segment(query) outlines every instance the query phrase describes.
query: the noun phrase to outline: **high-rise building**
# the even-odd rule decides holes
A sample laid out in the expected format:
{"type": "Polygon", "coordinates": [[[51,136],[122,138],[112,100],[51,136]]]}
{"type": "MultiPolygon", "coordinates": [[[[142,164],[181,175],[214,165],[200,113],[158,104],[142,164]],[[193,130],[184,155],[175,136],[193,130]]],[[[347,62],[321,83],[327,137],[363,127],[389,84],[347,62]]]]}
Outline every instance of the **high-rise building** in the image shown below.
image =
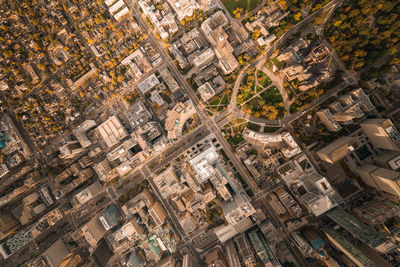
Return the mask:
{"type": "Polygon", "coordinates": [[[332,229],[325,226],[322,230],[330,242],[341,251],[358,266],[372,267],[376,266],[374,262],[372,261],[349,241],[345,238],[332,229]]]}
{"type": "Polygon", "coordinates": [[[364,182],[366,184],[371,187],[376,188],[382,191],[393,195],[400,198],[400,172],[395,171],[388,169],[378,167],[373,165],[366,164],[355,170],[360,176],[364,182]]]}
{"type": "Polygon", "coordinates": [[[323,160],[329,163],[333,164],[344,158],[354,150],[355,143],[355,139],[352,137],[342,137],[324,147],[317,152],[317,155],[323,160]]]}
{"type": "Polygon", "coordinates": [[[374,160],[377,166],[384,168],[390,169],[394,171],[396,171],[400,170],[400,152],[394,151],[385,151],[384,153],[380,154],[376,157],[375,156],[374,160]]]}
{"type": "Polygon", "coordinates": [[[211,251],[209,252],[205,255],[205,262],[207,267],[228,267],[228,265],[224,254],[220,248],[218,246],[211,251]]]}
{"type": "Polygon", "coordinates": [[[247,237],[246,237],[245,233],[241,233],[234,237],[234,241],[236,245],[237,251],[239,255],[242,266],[250,267],[251,266],[256,266],[256,259],[254,256],[254,252],[247,237]]]}
{"type": "Polygon", "coordinates": [[[397,248],[397,246],[391,242],[387,240],[379,233],[372,227],[362,222],[339,207],[335,208],[326,213],[328,217],[348,232],[355,238],[359,240],[363,243],[374,249],[375,249],[381,253],[389,253],[397,248]]]}
{"type": "Polygon", "coordinates": [[[192,256],[189,254],[187,254],[183,256],[182,261],[182,267],[195,267],[195,265],[193,261],[192,256]]]}
{"type": "Polygon", "coordinates": [[[390,119],[369,119],[360,124],[360,125],[364,132],[364,133],[369,139],[372,144],[378,148],[392,150],[400,151],[400,134],[397,128],[393,124],[390,119]]]}

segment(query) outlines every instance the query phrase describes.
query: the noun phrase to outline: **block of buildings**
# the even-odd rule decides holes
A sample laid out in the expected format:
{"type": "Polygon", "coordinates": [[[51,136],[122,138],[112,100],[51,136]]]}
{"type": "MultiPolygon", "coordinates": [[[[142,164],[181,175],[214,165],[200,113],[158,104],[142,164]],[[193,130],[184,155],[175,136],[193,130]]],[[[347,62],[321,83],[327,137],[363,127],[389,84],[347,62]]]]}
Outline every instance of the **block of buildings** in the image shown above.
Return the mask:
{"type": "Polygon", "coordinates": [[[369,98],[361,88],[358,88],[343,96],[339,97],[337,101],[329,105],[329,109],[322,109],[316,113],[322,122],[326,127],[330,131],[341,131],[341,125],[348,125],[354,123],[354,120],[359,119],[363,117],[368,113],[375,109],[369,98]]]}
{"type": "Polygon", "coordinates": [[[322,230],[330,242],[341,251],[358,266],[360,266],[373,267],[377,265],[370,259],[354,245],[348,240],[344,237],[342,236],[334,230],[328,227],[324,227],[322,230]]]}
{"type": "Polygon", "coordinates": [[[174,16],[171,9],[167,2],[162,3],[162,10],[158,10],[155,6],[154,2],[150,0],[142,0],[138,2],[138,3],[143,12],[143,15],[147,17],[162,39],[167,39],[171,35],[177,32],[179,29],[174,16]]]}
{"type": "Polygon", "coordinates": [[[152,68],[152,67],[145,56],[142,51],[143,48],[139,48],[132,53],[120,62],[122,63],[120,64],[127,65],[131,68],[131,69],[135,77],[138,79],[144,75],[142,74],[149,72],[152,68]]]}
{"type": "Polygon", "coordinates": [[[230,74],[240,65],[236,59],[233,54],[234,50],[228,40],[228,36],[224,28],[226,26],[229,24],[229,20],[222,11],[218,11],[206,20],[201,24],[201,28],[207,39],[210,42],[214,49],[215,54],[219,62],[219,66],[225,74],[230,74]]]}
{"type": "Polygon", "coordinates": [[[332,220],[351,234],[355,238],[374,249],[381,253],[388,253],[399,248],[390,241],[387,240],[371,226],[365,224],[339,207],[337,207],[326,214],[332,220]]]}
{"type": "Polygon", "coordinates": [[[400,134],[396,126],[392,123],[390,119],[386,119],[382,118],[383,119],[370,119],[363,121],[360,125],[363,130],[365,135],[369,138],[369,140],[372,144],[378,148],[390,150],[400,151],[400,134]]]}
{"type": "Polygon", "coordinates": [[[267,243],[263,235],[259,229],[255,228],[248,232],[249,239],[257,255],[261,261],[263,265],[263,266],[267,266],[276,267],[281,266],[278,260],[267,243]]]}

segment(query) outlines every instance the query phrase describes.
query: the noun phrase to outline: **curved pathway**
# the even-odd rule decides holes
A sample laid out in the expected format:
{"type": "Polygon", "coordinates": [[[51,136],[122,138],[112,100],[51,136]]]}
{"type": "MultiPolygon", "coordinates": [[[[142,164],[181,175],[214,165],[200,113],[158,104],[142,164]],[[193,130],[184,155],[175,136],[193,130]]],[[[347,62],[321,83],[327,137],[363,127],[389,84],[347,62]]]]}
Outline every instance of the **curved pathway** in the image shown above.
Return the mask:
{"type": "MultiPolygon", "coordinates": [[[[275,50],[283,44],[285,40],[297,31],[301,29],[305,25],[309,23],[317,16],[321,14],[327,10],[337,5],[340,5],[344,0],[337,0],[330,2],[320,9],[309,15],[301,21],[295,25],[289,30],[280,37],[264,54],[259,56],[254,62],[248,65],[239,72],[238,77],[236,81],[232,90],[232,94],[231,101],[227,108],[226,113],[230,113],[237,114],[239,118],[248,119],[250,122],[269,125],[282,125],[282,120],[269,120],[261,118],[257,118],[243,112],[238,109],[236,105],[237,95],[241,82],[247,72],[247,68],[257,66],[263,61],[274,53],[275,50]]],[[[288,96],[284,88],[282,82],[281,86],[277,86],[284,100],[285,110],[290,111],[290,104],[288,96]]],[[[301,111],[294,114],[290,114],[283,119],[283,121],[291,121],[295,117],[301,116],[305,112],[301,111]]],[[[266,68],[265,73],[272,79],[273,76],[278,76],[275,74],[271,74],[272,72],[266,68]]]]}
{"type": "Polygon", "coordinates": [[[287,113],[289,114],[290,112],[290,101],[287,93],[284,87],[283,86],[283,82],[284,82],[281,76],[271,71],[271,70],[264,66],[266,59],[258,64],[257,69],[263,71],[271,79],[272,83],[271,85],[277,87],[283,99],[284,107],[287,113]]]}

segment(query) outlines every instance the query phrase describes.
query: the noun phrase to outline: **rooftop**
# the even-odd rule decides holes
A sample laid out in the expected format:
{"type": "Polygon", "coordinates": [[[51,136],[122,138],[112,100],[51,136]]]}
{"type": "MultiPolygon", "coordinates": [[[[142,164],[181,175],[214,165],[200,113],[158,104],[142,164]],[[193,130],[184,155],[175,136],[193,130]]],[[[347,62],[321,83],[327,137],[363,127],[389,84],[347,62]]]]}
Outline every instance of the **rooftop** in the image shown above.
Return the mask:
{"type": "Polygon", "coordinates": [[[97,127],[97,130],[105,143],[106,143],[107,147],[110,148],[117,144],[123,139],[128,136],[128,134],[124,127],[119,120],[115,115],[111,117],[106,121],[97,127]]]}

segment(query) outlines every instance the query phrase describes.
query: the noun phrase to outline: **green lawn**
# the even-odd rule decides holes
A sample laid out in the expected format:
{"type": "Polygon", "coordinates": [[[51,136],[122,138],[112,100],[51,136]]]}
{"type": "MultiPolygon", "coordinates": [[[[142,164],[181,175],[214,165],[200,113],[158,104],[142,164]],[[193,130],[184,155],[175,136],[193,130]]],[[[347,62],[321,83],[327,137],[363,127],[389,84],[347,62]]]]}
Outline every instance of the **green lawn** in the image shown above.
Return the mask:
{"type": "Polygon", "coordinates": [[[257,70],[257,77],[259,85],[265,88],[265,87],[269,86],[272,82],[270,78],[267,75],[267,74],[259,70],[257,70]]]}
{"type": "Polygon", "coordinates": [[[259,132],[259,131],[261,127],[260,125],[250,122],[247,124],[247,128],[253,131],[259,132]]]}
{"type": "Polygon", "coordinates": [[[224,96],[221,101],[220,105],[228,105],[229,103],[229,96],[228,95],[224,95],[224,96]]]}
{"type": "Polygon", "coordinates": [[[280,129],[282,127],[274,127],[268,126],[264,126],[264,133],[273,133],[280,129]]]}
{"type": "Polygon", "coordinates": [[[280,70],[284,67],[285,63],[286,62],[282,62],[278,61],[277,57],[273,58],[272,57],[272,61],[276,67],[280,70]]]}
{"type": "Polygon", "coordinates": [[[230,14],[233,16],[233,11],[237,8],[243,8],[244,11],[248,10],[249,11],[253,10],[261,1],[259,0],[222,0],[222,2],[230,14]]]}
{"type": "Polygon", "coordinates": [[[279,91],[276,87],[272,87],[264,91],[261,95],[261,96],[266,102],[267,103],[273,105],[284,101],[279,91]]]}

